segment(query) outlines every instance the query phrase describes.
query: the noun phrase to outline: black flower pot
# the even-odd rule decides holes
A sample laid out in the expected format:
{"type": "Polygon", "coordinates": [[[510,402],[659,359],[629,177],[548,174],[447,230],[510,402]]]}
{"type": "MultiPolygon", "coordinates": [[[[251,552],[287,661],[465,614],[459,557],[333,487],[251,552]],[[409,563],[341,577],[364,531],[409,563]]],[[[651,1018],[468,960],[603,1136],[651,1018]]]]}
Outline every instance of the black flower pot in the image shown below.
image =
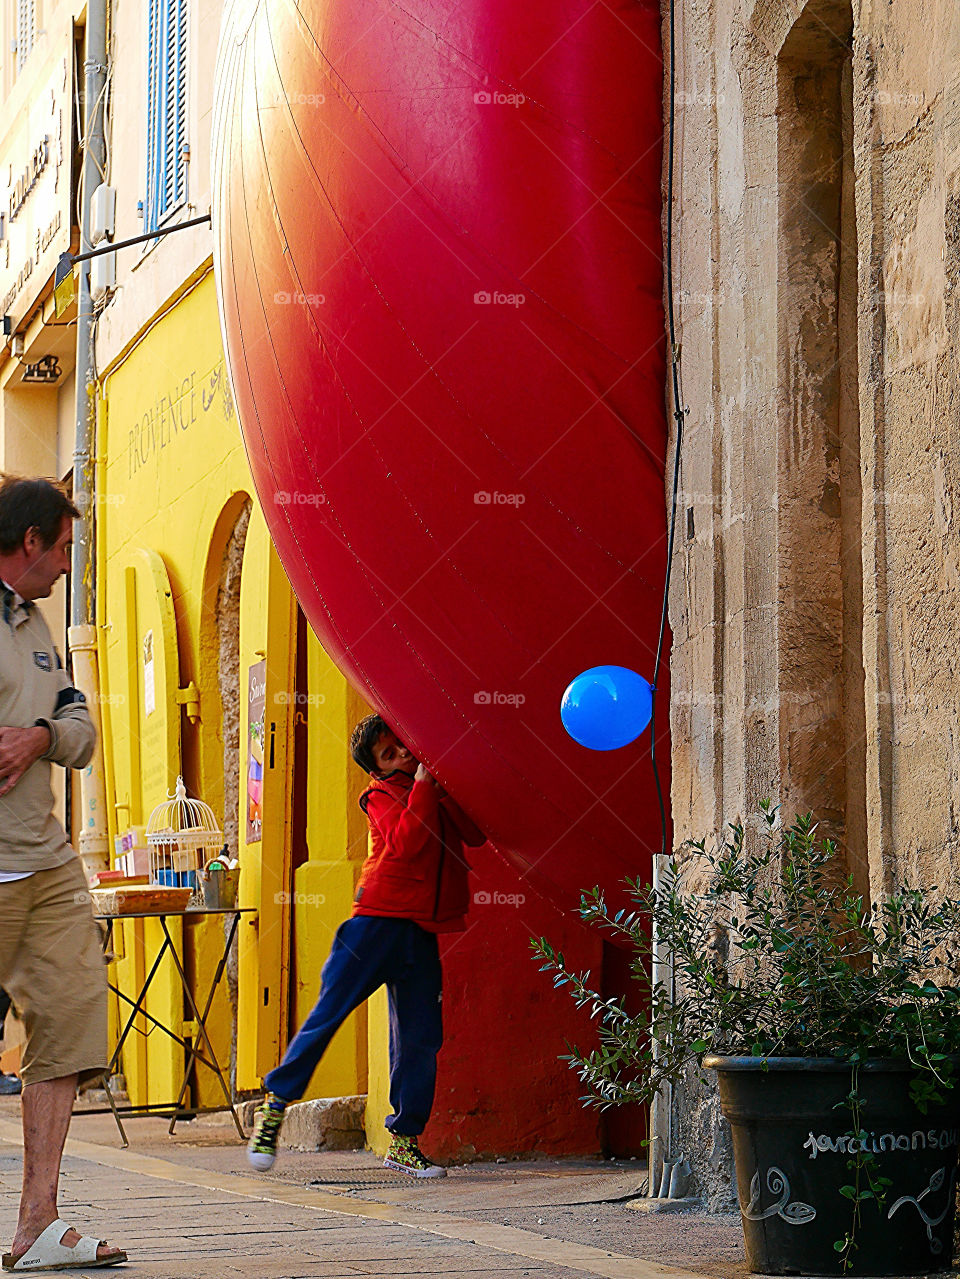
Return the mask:
{"type": "MultiPolygon", "coordinates": [[[[748,1263],[753,1271],[769,1274],[844,1274],[842,1257],[833,1245],[851,1230],[855,1205],[840,1190],[854,1182],[855,1174],[846,1164],[854,1157],[852,1116],[846,1098],[851,1090],[852,1066],[835,1059],[726,1057],[707,1056],[702,1065],[718,1072],[721,1107],[732,1128],[738,1192],[748,1263]]],[[[891,1179],[882,1201],[863,1200],[847,1275],[922,1275],[949,1268],[952,1262],[956,1172],[960,1131],[960,1086],[944,1092],[945,1103],[929,1105],[923,1114],[910,1099],[909,1086],[916,1073],[903,1061],[874,1061],[859,1067],[860,1122],[876,1175],[891,1179]]]]}

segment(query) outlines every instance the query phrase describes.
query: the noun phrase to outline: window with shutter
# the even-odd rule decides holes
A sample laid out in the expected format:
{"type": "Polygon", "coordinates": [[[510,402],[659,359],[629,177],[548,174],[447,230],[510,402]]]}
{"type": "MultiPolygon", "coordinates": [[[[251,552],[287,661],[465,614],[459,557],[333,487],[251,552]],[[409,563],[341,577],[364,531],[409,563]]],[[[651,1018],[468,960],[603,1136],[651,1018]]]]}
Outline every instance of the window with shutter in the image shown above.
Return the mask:
{"type": "Polygon", "coordinates": [[[35,24],[35,5],[34,0],[17,0],[17,38],[16,42],[17,58],[17,70],[20,71],[33,48],[35,24]]]}
{"type": "Polygon", "coordinates": [[[145,231],[155,230],[186,199],[186,70],[187,48],[187,0],[148,0],[147,109],[147,138],[146,197],[144,203],[145,231]]]}

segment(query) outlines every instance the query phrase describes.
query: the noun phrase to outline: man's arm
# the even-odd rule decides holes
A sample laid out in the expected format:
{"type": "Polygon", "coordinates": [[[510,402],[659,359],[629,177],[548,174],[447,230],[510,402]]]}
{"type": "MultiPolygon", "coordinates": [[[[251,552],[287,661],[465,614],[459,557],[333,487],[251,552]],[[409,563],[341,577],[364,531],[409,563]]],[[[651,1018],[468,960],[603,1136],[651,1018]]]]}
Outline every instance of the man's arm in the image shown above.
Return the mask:
{"type": "Polygon", "coordinates": [[[65,671],[61,667],[57,669],[58,689],[56,704],[52,716],[38,720],[35,725],[47,729],[50,738],[49,745],[42,753],[41,757],[64,767],[77,769],[85,766],[93,755],[96,739],[96,732],[88,712],[84,695],[70,683],[65,671]]]}

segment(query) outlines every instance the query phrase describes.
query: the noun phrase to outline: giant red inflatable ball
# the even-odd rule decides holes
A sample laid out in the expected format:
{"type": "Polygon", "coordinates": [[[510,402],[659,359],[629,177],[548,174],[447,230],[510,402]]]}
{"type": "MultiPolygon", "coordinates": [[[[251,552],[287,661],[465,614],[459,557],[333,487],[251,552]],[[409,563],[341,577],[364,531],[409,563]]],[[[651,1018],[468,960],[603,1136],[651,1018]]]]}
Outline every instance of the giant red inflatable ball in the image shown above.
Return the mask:
{"type": "MultiPolygon", "coordinates": [[[[327,652],[507,855],[558,901],[573,907],[582,888],[646,872],[661,835],[647,735],[617,752],[595,754],[562,731],[558,704],[569,679],[589,666],[619,663],[651,678],[665,569],[665,449],[661,215],[662,82],[659,3],[585,0],[411,0],[239,0],[225,14],[218,65],[214,152],[215,268],[227,358],[257,496],[299,602],[327,652]]],[[[659,733],[667,729],[662,678],[659,733]]]]}

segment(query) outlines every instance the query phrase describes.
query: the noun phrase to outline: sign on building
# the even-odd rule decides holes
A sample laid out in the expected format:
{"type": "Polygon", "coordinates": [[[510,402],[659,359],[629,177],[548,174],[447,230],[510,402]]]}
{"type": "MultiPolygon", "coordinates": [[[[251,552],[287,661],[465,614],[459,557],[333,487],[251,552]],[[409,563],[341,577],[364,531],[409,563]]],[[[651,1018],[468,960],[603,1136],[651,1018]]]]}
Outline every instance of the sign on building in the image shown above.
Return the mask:
{"type": "Polygon", "coordinates": [[[65,41],[63,55],[53,60],[49,73],[21,110],[10,114],[7,131],[0,144],[0,316],[7,317],[13,332],[28,315],[53,274],[60,254],[70,248],[71,139],[72,65],[65,41]]]}

